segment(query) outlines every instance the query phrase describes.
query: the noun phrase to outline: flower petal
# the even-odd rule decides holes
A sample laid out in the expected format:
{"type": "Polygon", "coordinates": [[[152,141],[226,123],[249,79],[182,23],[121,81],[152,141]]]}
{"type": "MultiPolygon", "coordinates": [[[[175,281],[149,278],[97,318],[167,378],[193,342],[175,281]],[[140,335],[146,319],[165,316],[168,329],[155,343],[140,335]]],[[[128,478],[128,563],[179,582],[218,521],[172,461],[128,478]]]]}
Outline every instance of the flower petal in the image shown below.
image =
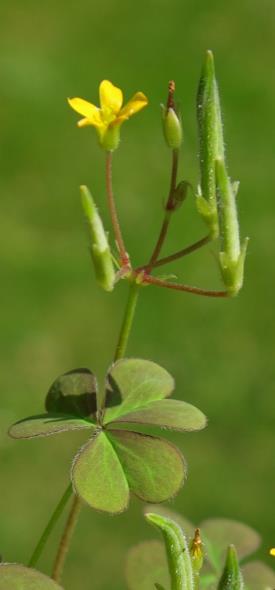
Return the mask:
{"type": "Polygon", "coordinates": [[[120,116],[124,116],[128,118],[130,117],[142,109],[148,104],[148,100],[146,96],[141,92],[137,92],[130,100],[122,109],[120,113],[120,116]]]}
{"type": "Polygon", "coordinates": [[[121,108],[123,101],[123,94],[121,90],[113,85],[109,80],[103,80],[100,84],[99,90],[101,110],[109,112],[113,112],[114,114],[118,114],[121,108]]]}
{"type": "MultiPolygon", "coordinates": [[[[89,102],[83,99],[79,98],[73,98],[68,100],[69,105],[78,113],[85,117],[85,119],[89,119],[89,123],[84,123],[89,124],[96,126],[101,125],[102,123],[99,110],[96,106],[89,102]]],[[[82,122],[80,126],[84,125],[82,122]]]]}
{"type": "Polygon", "coordinates": [[[92,125],[91,121],[87,118],[82,118],[84,119],[80,119],[77,123],[78,127],[83,127],[87,126],[92,125]]]}

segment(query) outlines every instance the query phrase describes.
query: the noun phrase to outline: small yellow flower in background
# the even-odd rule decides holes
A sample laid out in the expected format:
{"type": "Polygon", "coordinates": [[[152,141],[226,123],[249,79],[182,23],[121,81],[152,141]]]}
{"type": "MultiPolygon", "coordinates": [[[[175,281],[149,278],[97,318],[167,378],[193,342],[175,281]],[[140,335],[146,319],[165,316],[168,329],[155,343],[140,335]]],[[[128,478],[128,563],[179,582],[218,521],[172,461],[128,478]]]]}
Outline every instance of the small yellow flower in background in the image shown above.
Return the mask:
{"type": "Polygon", "coordinates": [[[103,80],[99,85],[100,108],[87,101],[80,98],[76,98],[68,99],[69,104],[73,109],[84,117],[78,123],[79,128],[89,125],[95,126],[98,136],[100,145],[105,149],[111,151],[118,147],[120,136],[119,136],[121,124],[143,108],[148,104],[148,98],[141,92],[137,92],[127,104],[123,108],[123,95],[122,91],[107,80],[103,80]]]}
{"type": "Polygon", "coordinates": [[[271,548],[270,551],[270,555],[275,557],[275,548],[271,548]]]}

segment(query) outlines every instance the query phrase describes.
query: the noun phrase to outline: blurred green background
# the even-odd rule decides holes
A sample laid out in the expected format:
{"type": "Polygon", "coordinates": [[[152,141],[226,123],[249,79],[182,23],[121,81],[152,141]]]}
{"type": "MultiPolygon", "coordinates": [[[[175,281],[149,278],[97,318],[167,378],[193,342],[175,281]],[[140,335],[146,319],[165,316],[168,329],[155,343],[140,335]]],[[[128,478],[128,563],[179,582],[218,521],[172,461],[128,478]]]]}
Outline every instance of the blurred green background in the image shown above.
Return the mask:
{"type": "MultiPolygon", "coordinates": [[[[7,561],[26,562],[49,515],[66,486],[72,455],[86,437],[79,433],[41,440],[12,442],[5,434],[11,421],[42,410],[44,396],[55,376],[78,366],[90,366],[102,377],[113,355],[126,296],[126,284],[120,283],[112,295],[103,293],[95,284],[87,247],[87,238],[78,195],[79,183],[89,184],[108,226],[105,198],[103,153],[98,148],[93,128],[77,130],[77,117],[66,104],[66,96],[81,96],[97,103],[98,83],[106,77],[125,90],[126,99],[139,89],[147,94],[151,105],[122,128],[123,143],[114,158],[114,183],[127,246],[137,264],[143,263],[152,250],[162,217],[162,206],[169,184],[169,153],[161,135],[159,103],[165,100],[168,80],[175,78],[182,106],[185,138],[180,175],[196,185],[198,178],[195,96],[204,51],[210,47],[215,53],[224,117],[229,167],[232,177],[241,181],[239,200],[242,236],[250,235],[244,290],[236,300],[211,300],[151,287],[143,291],[127,354],[154,359],[175,375],[177,397],[198,405],[209,417],[209,426],[204,432],[171,437],[181,446],[190,467],[185,487],[171,505],[196,522],[208,516],[222,516],[242,520],[258,529],[264,540],[261,555],[268,563],[267,551],[274,543],[274,452],[275,441],[274,352],[274,121],[274,43],[275,5],[273,0],[207,0],[141,0],[136,4],[120,0],[66,2],[50,0],[44,3],[27,0],[2,1],[0,11],[0,157],[1,379],[0,441],[1,487],[0,549],[7,561]]],[[[118,517],[107,517],[84,507],[63,579],[66,590],[116,590],[124,588],[123,567],[126,549],[142,539],[154,537],[154,533],[143,521],[141,504],[133,498],[129,512],[118,517]]],[[[212,246],[169,267],[185,282],[212,288],[220,285],[212,246]]],[[[191,197],[175,218],[165,252],[170,253],[205,234],[191,197]]],[[[52,546],[48,547],[40,563],[42,571],[49,571],[61,527],[57,527],[52,546]]]]}

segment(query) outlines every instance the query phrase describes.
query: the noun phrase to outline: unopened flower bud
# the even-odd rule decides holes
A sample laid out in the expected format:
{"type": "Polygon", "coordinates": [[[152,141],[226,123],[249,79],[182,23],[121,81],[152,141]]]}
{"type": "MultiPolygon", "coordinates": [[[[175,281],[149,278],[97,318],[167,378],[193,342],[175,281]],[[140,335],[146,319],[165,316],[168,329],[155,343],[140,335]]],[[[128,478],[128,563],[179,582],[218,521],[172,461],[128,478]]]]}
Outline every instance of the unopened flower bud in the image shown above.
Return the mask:
{"type": "Polygon", "coordinates": [[[219,221],[221,233],[221,250],[219,256],[220,267],[223,279],[228,292],[232,296],[237,295],[242,286],[243,282],[244,265],[248,241],[247,237],[242,244],[240,244],[239,227],[235,193],[234,188],[227,173],[224,160],[216,159],[216,180],[218,196],[218,203],[219,221]]]}
{"type": "Polygon", "coordinates": [[[174,102],[175,83],[172,80],[169,84],[167,106],[161,105],[162,111],[162,117],[164,137],[167,144],[169,148],[174,149],[179,149],[181,145],[183,137],[181,120],[174,102]]]}
{"type": "Polygon", "coordinates": [[[88,222],[91,241],[91,253],[95,271],[96,279],[99,285],[106,291],[112,291],[114,287],[115,277],[115,273],[113,265],[112,257],[107,238],[102,222],[92,197],[87,187],[82,185],[80,188],[83,209],[88,222]]]}
{"type": "Polygon", "coordinates": [[[177,114],[173,108],[169,108],[167,111],[166,108],[163,117],[163,130],[165,139],[167,144],[169,148],[174,149],[179,149],[181,145],[182,141],[182,128],[180,120],[177,114]]]}
{"type": "Polygon", "coordinates": [[[194,537],[191,541],[189,547],[192,564],[195,577],[198,577],[203,564],[203,550],[202,541],[200,535],[200,530],[197,528],[195,531],[194,537]]]}
{"type": "Polygon", "coordinates": [[[218,586],[218,590],[244,590],[243,580],[238,561],[236,550],[233,544],[228,547],[225,566],[218,586]]]}

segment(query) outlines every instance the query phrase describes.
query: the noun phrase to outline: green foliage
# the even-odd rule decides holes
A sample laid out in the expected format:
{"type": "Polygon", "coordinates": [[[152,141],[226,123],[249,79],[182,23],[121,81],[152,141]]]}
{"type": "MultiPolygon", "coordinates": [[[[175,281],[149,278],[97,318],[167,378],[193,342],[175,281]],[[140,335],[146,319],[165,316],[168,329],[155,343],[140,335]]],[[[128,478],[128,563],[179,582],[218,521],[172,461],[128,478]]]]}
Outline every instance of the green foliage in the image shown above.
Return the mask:
{"type": "Polygon", "coordinates": [[[221,571],[226,555],[227,550],[229,543],[234,544],[238,554],[239,559],[241,560],[253,553],[259,548],[261,541],[259,534],[250,527],[243,523],[222,518],[204,520],[199,526],[203,532],[203,540],[208,561],[213,569],[217,571],[221,571]]]}
{"type": "MultiPolygon", "coordinates": [[[[176,400],[161,400],[145,404],[139,409],[129,412],[124,415],[122,414],[113,420],[115,423],[123,422],[145,424],[166,428],[179,431],[186,431],[199,430],[205,427],[206,421],[204,414],[192,405],[188,403],[176,400]]],[[[108,420],[112,410],[107,410],[106,417],[108,420]]]]}
{"type": "Polygon", "coordinates": [[[174,380],[170,374],[163,368],[151,361],[139,359],[121,359],[112,366],[107,376],[107,389],[111,398],[115,395],[119,396],[120,402],[116,407],[106,411],[105,422],[114,421],[120,416],[144,406],[151,402],[170,396],[174,388],[174,380]]]}
{"type": "MultiPolygon", "coordinates": [[[[240,572],[242,572],[246,590],[273,590],[275,586],[275,571],[259,561],[252,561],[246,564],[239,569],[238,560],[241,562],[258,549],[260,542],[260,537],[256,531],[242,523],[225,519],[209,519],[204,521],[199,525],[202,541],[202,548],[204,556],[204,562],[199,579],[199,588],[210,590],[217,588],[218,584],[226,584],[218,587],[233,590],[243,587],[240,572]],[[228,549],[228,545],[234,545],[234,549],[228,549]],[[227,586],[232,582],[236,585],[227,586]]],[[[126,577],[129,590],[150,590],[153,580],[164,586],[167,586],[167,578],[170,567],[169,558],[167,566],[163,545],[154,541],[147,541],[132,548],[129,552],[126,563],[126,577]],[[150,564],[150,577],[148,573],[148,564],[150,564]]],[[[187,537],[193,537],[195,526],[180,515],[164,507],[158,506],[157,510],[160,521],[167,515],[168,519],[184,532],[187,537]]]]}
{"type": "Polygon", "coordinates": [[[127,556],[125,574],[126,575],[127,587],[131,590],[152,590],[156,581],[161,582],[161,586],[168,589],[170,585],[170,578],[168,570],[164,545],[160,541],[152,540],[140,543],[130,549],[127,556]]]}
{"type": "Polygon", "coordinates": [[[12,438],[18,439],[39,437],[43,437],[52,435],[73,430],[90,429],[94,429],[96,426],[87,420],[72,417],[68,415],[47,413],[46,414],[36,415],[22,420],[16,423],[9,429],[9,433],[12,438]]]}
{"type": "Polygon", "coordinates": [[[275,586],[275,572],[270,567],[263,563],[259,561],[255,561],[250,563],[246,564],[242,567],[243,576],[245,581],[245,586],[247,590],[274,590],[275,586]]]}
{"type": "Polygon", "coordinates": [[[55,381],[46,397],[47,414],[33,416],[18,422],[10,428],[10,435],[14,438],[29,438],[37,436],[47,436],[70,430],[89,429],[92,436],[79,451],[74,459],[71,475],[75,493],[93,508],[111,513],[119,513],[127,509],[130,491],[146,502],[162,502],[175,495],[183,484],[186,469],[184,460],[179,450],[168,441],[129,430],[131,422],[141,426],[147,424],[181,431],[198,430],[206,426],[206,418],[198,409],[191,405],[181,401],[162,399],[170,395],[174,387],[174,380],[168,372],[154,362],[140,359],[121,359],[111,367],[106,377],[105,408],[102,406],[96,380],[92,372],[87,369],[80,369],[64,374],[55,381]],[[119,430],[115,428],[115,423],[126,423],[128,430],[119,430]]]}
{"type": "Polygon", "coordinates": [[[77,415],[89,418],[94,418],[97,406],[96,400],[97,388],[97,383],[96,378],[90,370],[85,368],[73,370],[57,378],[50,388],[46,398],[45,407],[48,412],[58,412],[77,415]]]}
{"type": "Polygon", "coordinates": [[[16,564],[4,564],[0,564],[0,590],[62,590],[61,586],[51,579],[38,571],[16,564]]]}
{"type": "Polygon", "coordinates": [[[169,442],[159,438],[134,432],[114,430],[109,430],[108,435],[117,453],[120,462],[126,475],[131,491],[141,499],[148,502],[162,502],[174,496],[179,490],[183,483],[185,474],[185,467],[182,455],[176,447],[169,442]]]}
{"type": "Polygon", "coordinates": [[[116,453],[107,435],[100,429],[85,446],[81,449],[75,458],[72,470],[72,479],[75,491],[87,504],[98,510],[107,511],[111,513],[118,513],[123,511],[127,508],[129,500],[129,488],[125,473],[116,453]]]}

